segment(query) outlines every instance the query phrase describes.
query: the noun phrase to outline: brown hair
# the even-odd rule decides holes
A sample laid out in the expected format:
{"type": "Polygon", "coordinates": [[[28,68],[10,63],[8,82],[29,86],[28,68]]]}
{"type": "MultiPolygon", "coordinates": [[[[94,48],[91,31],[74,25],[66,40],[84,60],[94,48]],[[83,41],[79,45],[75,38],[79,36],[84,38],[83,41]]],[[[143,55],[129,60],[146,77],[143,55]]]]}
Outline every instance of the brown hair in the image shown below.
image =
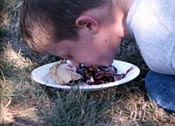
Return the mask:
{"type": "Polygon", "coordinates": [[[102,5],[106,3],[107,0],[23,0],[23,5],[21,11],[20,24],[21,34],[24,40],[29,46],[31,48],[37,51],[44,51],[46,48],[50,43],[60,41],[66,39],[76,39],[78,38],[77,29],[78,29],[75,24],[75,20],[85,11],[102,5]]]}

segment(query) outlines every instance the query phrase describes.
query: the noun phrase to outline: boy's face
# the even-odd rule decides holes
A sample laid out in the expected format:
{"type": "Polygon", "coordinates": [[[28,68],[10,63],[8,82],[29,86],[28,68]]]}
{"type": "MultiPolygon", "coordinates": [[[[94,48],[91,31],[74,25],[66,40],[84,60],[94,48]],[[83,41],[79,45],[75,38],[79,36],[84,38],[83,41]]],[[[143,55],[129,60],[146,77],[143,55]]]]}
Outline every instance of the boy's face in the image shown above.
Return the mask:
{"type": "Polygon", "coordinates": [[[88,65],[94,64],[105,65],[110,65],[112,62],[115,56],[118,47],[119,47],[122,37],[124,37],[126,29],[124,21],[125,19],[124,15],[118,9],[116,12],[115,8],[111,10],[109,7],[107,7],[102,10],[103,9],[89,11],[79,18],[77,19],[76,23],[79,28],[78,31],[79,37],[76,41],[74,40],[66,40],[55,43],[49,48],[49,52],[60,57],[70,59],[74,65],[77,66],[81,63],[88,65]],[[103,17],[99,17],[100,13],[103,17]],[[92,18],[92,17],[96,17],[97,18],[92,18]]]}
{"type": "MultiPolygon", "coordinates": [[[[95,40],[91,40],[87,39],[86,40],[82,40],[83,38],[81,40],[77,41],[73,41],[67,40],[57,43],[52,49],[51,53],[60,57],[65,58],[71,60],[74,65],[77,66],[81,63],[88,65],[94,64],[105,65],[110,65],[112,62],[115,56],[118,45],[111,45],[109,41],[113,42],[112,41],[112,39],[110,40],[105,39],[97,42],[95,40]]],[[[104,38],[103,37],[102,35],[100,39],[104,38]]]]}

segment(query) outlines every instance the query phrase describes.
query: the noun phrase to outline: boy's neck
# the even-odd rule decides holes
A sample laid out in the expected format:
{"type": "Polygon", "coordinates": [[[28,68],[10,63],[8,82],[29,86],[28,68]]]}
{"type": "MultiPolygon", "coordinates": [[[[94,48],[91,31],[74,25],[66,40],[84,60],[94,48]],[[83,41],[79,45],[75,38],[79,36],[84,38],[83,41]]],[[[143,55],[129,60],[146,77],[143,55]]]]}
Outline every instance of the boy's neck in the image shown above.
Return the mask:
{"type": "Polygon", "coordinates": [[[119,8],[120,6],[121,8],[126,15],[127,15],[127,14],[129,11],[131,7],[134,0],[117,0],[119,8]]]}
{"type": "Polygon", "coordinates": [[[124,31],[123,29],[124,33],[124,36],[122,37],[128,37],[129,35],[128,29],[126,23],[127,16],[130,9],[132,5],[134,0],[113,0],[113,1],[116,5],[116,15],[118,16],[116,16],[118,19],[118,21],[121,20],[122,24],[124,31]]]}

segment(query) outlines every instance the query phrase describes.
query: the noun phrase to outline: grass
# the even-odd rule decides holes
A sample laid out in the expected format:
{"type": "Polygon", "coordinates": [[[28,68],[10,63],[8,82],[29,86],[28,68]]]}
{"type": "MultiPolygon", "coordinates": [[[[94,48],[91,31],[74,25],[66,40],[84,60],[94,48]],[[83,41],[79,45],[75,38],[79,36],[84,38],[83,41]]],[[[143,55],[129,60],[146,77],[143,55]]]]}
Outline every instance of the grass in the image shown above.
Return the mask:
{"type": "Polygon", "coordinates": [[[42,55],[31,51],[23,44],[19,35],[19,11],[21,3],[21,0],[6,0],[2,10],[3,10],[3,22],[2,26],[5,32],[1,33],[0,42],[0,104],[1,106],[0,125],[21,126],[158,126],[165,125],[170,126],[175,124],[175,113],[168,113],[156,105],[149,97],[144,86],[144,78],[148,70],[147,66],[146,66],[134,41],[135,40],[123,40],[121,46],[116,55],[116,59],[122,60],[136,64],[141,69],[141,73],[138,78],[126,84],[111,88],[99,91],[84,92],[79,90],[73,91],[75,90],[66,91],[43,86],[33,81],[31,78],[30,72],[35,68],[41,65],[57,60],[57,57],[49,56],[46,54],[42,55]]]}
{"type": "Polygon", "coordinates": [[[78,92],[70,92],[66,94],[65,93],[61,94],[60,92],[57,92],[57,97],[56,101],[55,108],[54,110],[58,110],[52,113],[54,113],[48,121],[48,125],[59,126],[57,125],[64,126],[70,126],[70,124],[73,125],[78,126],[87,125],[92,126],[96,124],[96,120],[101,117],[96,117],[101,115],[107,106],[108,102],[107,100],[103,101],[101,99],[97,101],[93,100],[93,97],[87,98],[88,97],[86,94],[76,91],[78,92]],[[100,108],[102,109],[99,109],[100,108]]]}

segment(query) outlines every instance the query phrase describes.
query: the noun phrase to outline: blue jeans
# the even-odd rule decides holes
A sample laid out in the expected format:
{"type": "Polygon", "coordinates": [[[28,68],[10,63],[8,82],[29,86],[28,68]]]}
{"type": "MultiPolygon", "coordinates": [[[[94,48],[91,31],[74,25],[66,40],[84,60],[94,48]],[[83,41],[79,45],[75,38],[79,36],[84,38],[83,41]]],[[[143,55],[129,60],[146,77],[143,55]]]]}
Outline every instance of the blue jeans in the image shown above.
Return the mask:
{"type": "Polygon", "coordinates": [[[145,81],[145,85],[148,92],[148,93],[153,100],[157,103],[157,105],[167,110],[171,111],[175,111],[175,75],[167,75],[161,74],[151,71],[149,71],[146,77],[145,81]]]}

